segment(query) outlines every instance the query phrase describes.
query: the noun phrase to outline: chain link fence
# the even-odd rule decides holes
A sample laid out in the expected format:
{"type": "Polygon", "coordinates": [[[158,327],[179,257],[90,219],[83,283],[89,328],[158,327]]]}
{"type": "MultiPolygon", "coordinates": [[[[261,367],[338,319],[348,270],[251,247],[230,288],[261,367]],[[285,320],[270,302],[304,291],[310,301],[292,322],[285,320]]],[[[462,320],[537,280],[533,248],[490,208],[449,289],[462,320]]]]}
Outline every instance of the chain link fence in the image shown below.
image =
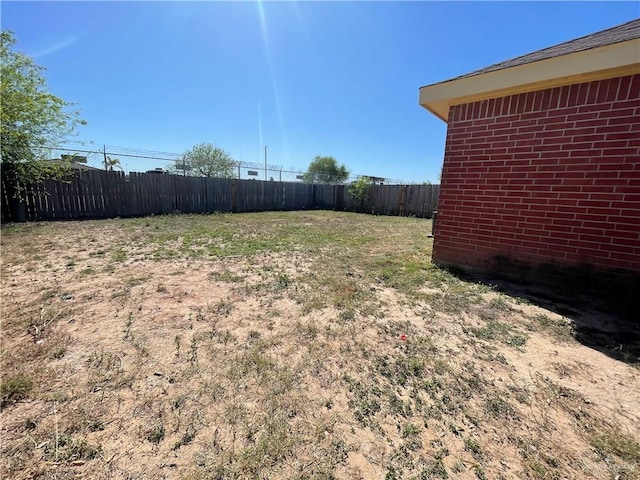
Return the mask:
{"type": "MultiPolygon", "coordinates": [[[[54,162],[66,160],[71,162],[72,168],[80,170],[114,170],[121,171],[127,174],[131,172],[142,172],[167,173],[186,176],[192,176],[190,165],[184,160],[183,154],[104,145],[103,146],[70,143],[55,147],[40,147],[40,156],[48,161],[54,162]]],[[[298,168],[278,165],[240,161],[236,161],[233,171],[235,179],[250,179],[285,182],[304,182],[305,171],[298,168]]],[[[385,178],[368,175],[351,175],[347,180],[337,179],[333,183],[348,183],[354,181],[363,176],[368,177],[373,183],[390,185],[397,184],[413,184],[417,182],[407,182],[402,180],[385,178]]]]}

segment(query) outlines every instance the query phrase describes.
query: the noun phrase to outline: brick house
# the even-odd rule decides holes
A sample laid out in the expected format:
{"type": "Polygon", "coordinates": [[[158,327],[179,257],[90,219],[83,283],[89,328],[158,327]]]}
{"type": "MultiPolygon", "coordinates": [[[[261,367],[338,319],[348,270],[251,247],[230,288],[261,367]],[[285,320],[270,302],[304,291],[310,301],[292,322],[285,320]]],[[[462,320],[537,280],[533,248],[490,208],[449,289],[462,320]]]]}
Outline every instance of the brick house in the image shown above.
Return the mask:
{"type": "Polygon", "coordinates": [[[467,270],[485,272],[549,286],[593,292],[636,314],[640,303],[640,19],[419,89],[419,104],[448,124],[433,255],[434,262],[467,270]]]}

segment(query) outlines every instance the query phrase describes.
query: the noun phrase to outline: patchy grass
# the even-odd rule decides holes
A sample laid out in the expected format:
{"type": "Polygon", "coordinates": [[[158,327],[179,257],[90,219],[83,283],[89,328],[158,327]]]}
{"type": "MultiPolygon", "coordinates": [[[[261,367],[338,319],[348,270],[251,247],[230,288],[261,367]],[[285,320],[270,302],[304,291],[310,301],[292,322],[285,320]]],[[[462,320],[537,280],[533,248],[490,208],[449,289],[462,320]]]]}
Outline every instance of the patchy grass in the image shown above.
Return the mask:
{"type": "Polygon", "coordinates": [[[475,328],[471,328],[470,330],[472,334],[481,339],[491,341],[497,340],[509,346],[519,347],[526,344],[526,336],[518,331],[511,325],[507,323],[498,321],[491,319],[483,327],[475,328]]]}
{"type": "Polygon", "coordinates": [[[538,330],[542,329],[548,332],[558,339],[561,340],[572,340],[575,333],[571,324],[566,319],[560,318],[551,318],[550,316],[543,313],[537,313],[529,317],[529,321],[526,327],[529,330],[538,330]]]}
{"type": "Polygon", "coordinates": [[[0,395],[2,407],[14,402],[27,398],[33,387],[33,381],[28,375],[19,373],[18,375],[4,377],[0,384],[0,395]]]}
{"type": "Polygon", "coordinates": [[[2,227],[2,348],[0,352],[2,438],[0,468],[6,478],[319,478],[447,479],[458,478],[637,478],[640,467],[637,393],[640,388],[637,368],[605,356],[577,342],[570,322],[556,314],[459,277],[432,264],[429,220],[370,216],[333,212],[275,212],[255,214],[184,215],[100,221],[44,223],[2,227]]]}

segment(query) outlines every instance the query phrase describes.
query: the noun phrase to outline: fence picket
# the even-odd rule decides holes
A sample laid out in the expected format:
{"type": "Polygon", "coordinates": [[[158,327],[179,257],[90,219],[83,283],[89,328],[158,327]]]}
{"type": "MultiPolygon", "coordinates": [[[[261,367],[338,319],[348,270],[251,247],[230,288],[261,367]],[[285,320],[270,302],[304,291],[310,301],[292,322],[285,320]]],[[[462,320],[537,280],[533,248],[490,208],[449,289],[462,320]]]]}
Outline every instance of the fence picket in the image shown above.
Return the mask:
{"type": "MultiPolygon", "coordinates": [[[[279,210],[296,210],[314,208],[352,211],[388,215],[400,215],[422,217],[430,217],[437,206],[439,185],[372,185],[370,198],[364,202],[352,196],[347,185],[306,184],[298,182],[285,182],[191,177],[152,173],[131,173],[127,175],[121,172],[97,170],[77,171],[73,176],[63,181],[47,180],[34,188],[35,195],[29,201],[29,219],[37,220],[89,218],[112,218],[118,216],[138,216],[173,213],[177,210],[186,213],[241,212],[279,210]]],[[[2,203],[2,222],[11,221],[9,202],[4,197],[2,203]]]]}

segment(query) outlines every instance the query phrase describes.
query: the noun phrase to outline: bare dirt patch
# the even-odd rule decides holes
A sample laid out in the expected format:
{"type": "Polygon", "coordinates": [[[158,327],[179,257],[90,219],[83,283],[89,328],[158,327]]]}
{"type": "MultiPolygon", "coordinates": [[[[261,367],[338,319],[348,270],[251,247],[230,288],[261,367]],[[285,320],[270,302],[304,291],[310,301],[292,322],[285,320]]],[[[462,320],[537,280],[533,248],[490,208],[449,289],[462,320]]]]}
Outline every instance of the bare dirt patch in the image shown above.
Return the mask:
{"type": "Polygon", "coordinates": [[[232,215],[183,216],[21,225],[2,228],[1,470],[3,478],[168,478],[191,479],[256,478],[546,478],[640,478],[640,377],[637,357],[627,355],[624,361],[576,341],[571,319],[484,285],[464,280],[430,264],[430,221],[329,212],[291,212],[232,215]]]}

